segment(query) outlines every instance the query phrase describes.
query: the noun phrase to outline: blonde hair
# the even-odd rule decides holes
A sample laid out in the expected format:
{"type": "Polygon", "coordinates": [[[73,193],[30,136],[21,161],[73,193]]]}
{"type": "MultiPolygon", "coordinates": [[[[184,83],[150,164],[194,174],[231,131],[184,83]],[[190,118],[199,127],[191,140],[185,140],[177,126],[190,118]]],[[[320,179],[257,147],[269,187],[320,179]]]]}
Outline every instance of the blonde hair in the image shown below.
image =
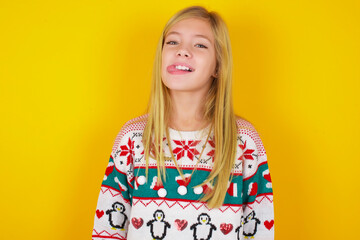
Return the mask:
{"type": "Polygon", "coordinates": [[[163,139],[164,133],[169,137],[168,123],[171,104],[169,89],[163,84],[161,76],[162,51],[165,38],[170,28],[179,21],[189,18],[198,18],[203,19],[209,22],[215,38],[216,65],[217,71],[217,78],[214,78],[205,103],[205,109],[204,118],[213,125],[215,145],[214,165],[212,170],[205,182],[203,184],[209,183],[213,185],[213,190],[203,196],[200,200],[206,202],[210,208],[219,207],[223,204],[231,175],[236,155],[237,141],[237,132],[236,117],[233,110],[232,95],[232,57],[230,41],[227,27],[225,23],[218,13],[207,11],[204,7],[198,6],[193,6],[184,9],[178,12],[166,23],[157,46],[152,76],[151,92],[147,110],[148,115],[146,125],[143,134],[144,149],[146,164],[146,176],[148,172],[149,157],[152,152],[155,160],[157,158],[157,167],[158,181],[162,182],[162,178],[166,179],[164,154],[163,149],[163,139]]]}

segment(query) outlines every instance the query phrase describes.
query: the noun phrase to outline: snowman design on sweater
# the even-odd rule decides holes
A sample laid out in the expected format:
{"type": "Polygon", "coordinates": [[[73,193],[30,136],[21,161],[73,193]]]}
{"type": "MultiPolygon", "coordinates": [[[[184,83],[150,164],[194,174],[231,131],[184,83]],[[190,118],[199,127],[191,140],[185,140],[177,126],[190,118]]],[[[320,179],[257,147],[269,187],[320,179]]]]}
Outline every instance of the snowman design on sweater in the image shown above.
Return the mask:
{"type": "Polygon", "coordinates": [[[205,202],[200,202],[201,196],[210,192],[214,188],[210,183],[203,184],[212,170],[215,145],[213,129],[207,142],[206,137],[210,131],[210,127],[197,131],[179,131],[169,128],[170,140],[164,135],[163,142],[164,156],[171,157],[169,143],[171,145],[176,163],[184,171],[181,177],[172,159],[165,161],[166,177],[162,182],[158,184],[157,161],[150,156],[147,176],[142,136],[147,120],[147,114],[128,121],[123,127],[116,138],[101,187],[94,219],[93,240],[108,239],[126,239],[130,240],[153,239],[162,239],[177,240],[192,239],[196,240],[205,239],[241,239],[250,238],[254,240],[274,240],[274,225],[272,183],[268,166],[266,153],[261,140],[254,127],[248,122],[242,119],[237,120],[238,132],[236,157],[223,205],[218,208],[210,209],[205,202]],[[204,151],[200,158],[203,145],[204,151]]]}

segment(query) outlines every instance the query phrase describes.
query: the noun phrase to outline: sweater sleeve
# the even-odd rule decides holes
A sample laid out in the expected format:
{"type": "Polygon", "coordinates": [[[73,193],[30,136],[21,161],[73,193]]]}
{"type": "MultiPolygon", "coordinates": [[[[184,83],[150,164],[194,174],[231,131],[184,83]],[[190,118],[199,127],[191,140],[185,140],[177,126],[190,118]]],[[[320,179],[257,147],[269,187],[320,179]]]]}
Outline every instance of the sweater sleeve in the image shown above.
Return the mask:
{"type": "Polygon", "coordinates": [[[274,239],[274,217],[273,194],[272,184],[268,165],[266,153],[259,135],[251,124],[251,128],[246,129],[241,137],[241,143],[243,167],[243,215],[242,219],[243,233],[243,239],[266,240],[270,240],[274,239]]]}
{"type": "Polygon", "coordinates": [[[125,132],[123,128],[119,133],[115,141],[103,179],[98,199],[94,220],[94,224],[92,236],[92,240],[105,239],[126,239],[128,230],[131,207],[131,186],[132,170],[131,170],[133,154],[133,142],[129,136],[125,132]]]}

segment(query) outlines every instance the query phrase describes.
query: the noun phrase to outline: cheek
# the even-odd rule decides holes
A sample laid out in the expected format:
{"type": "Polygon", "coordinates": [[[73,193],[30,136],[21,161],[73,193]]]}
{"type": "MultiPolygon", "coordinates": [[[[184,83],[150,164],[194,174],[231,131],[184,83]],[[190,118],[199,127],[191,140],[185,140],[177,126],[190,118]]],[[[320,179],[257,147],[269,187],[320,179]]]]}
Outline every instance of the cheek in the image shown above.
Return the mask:
{"type": "Polygon", "coordinates": [[[216,56],[214,52],[211,58],[212,59],[211,63],[211,67],[212,71],[214,71],[216,67],[216,63],[217,59],[216,61],[216,56]]]}
{"type": "Polygon", "coordinates": [[[170,50],[166,48],[164,48],[162,52],[162,58],[164,59],[168,59],[168,57],[172,54],[171,50],[170,50]]]}
{"type": "Polygon", "coordinates": [[[169,63],[168,55],[170,55],[165,51],[163,51],[162,56],[162,63],[161,61],[162,70],[161,68],[162,72],[165,72],[166,70],[166,68],[169,63]]]}
{"type": "Polygon", "coordinates": [[[211,54],[207,54],[209,55],[204,55],[202,58],[202,65],[204,66],[204,70],[206,70],[210,75],[214,72],[216,65],[216,60],[215,55],[211,54]]]}

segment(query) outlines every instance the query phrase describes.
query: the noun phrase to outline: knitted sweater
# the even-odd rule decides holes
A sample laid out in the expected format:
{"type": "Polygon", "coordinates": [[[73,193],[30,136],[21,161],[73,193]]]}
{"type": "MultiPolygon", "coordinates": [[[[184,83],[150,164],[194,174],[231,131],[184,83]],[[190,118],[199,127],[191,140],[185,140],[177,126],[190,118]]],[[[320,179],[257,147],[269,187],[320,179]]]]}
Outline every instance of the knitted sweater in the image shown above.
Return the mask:
{"type": "MultiPolygon", "coordinates": [[[[170,140],[175,160],[184,173],[185,179],[181,177],[172,160],[165,161],[167,178],[162,184],[157,184],[157,174],[156,161],[150,157],[149,161],[148,180],[145,176],[145,169],[144,148],[142,142],[142,134],[145,127],[147,115],[143,115],[127,122],[117,135],[101,187],[96,210],[92,236],[93,240],[104,239],[127,239],[132,240],[153,239],[184,240],[192,239],[197,240],[240,239],[269,240],[274,239],[274,220],[272,184],[268,167],[266,153],[259,135],[250,123],[242,119],[237,120],[238,132],[236,161],[233,170],[233,177],[229,184],[224,202],[221,207],[210,209],[204,202],[198,201],[201,196],[211,190],[212,186],[208,184],[201,185],[212,169],[215,146],[212,129],[209,140],[206,142],[210,127],[197,131],[179,131],[169,128],[170,140]],[[205,143],[205,147],[200,159],[200,154],[205,143]],[[192,171],[197,163],[196,170],[192,171]]],[[[163,143],[165,156],[171,157],[168,142],[164,136],[163,143]]]]}

